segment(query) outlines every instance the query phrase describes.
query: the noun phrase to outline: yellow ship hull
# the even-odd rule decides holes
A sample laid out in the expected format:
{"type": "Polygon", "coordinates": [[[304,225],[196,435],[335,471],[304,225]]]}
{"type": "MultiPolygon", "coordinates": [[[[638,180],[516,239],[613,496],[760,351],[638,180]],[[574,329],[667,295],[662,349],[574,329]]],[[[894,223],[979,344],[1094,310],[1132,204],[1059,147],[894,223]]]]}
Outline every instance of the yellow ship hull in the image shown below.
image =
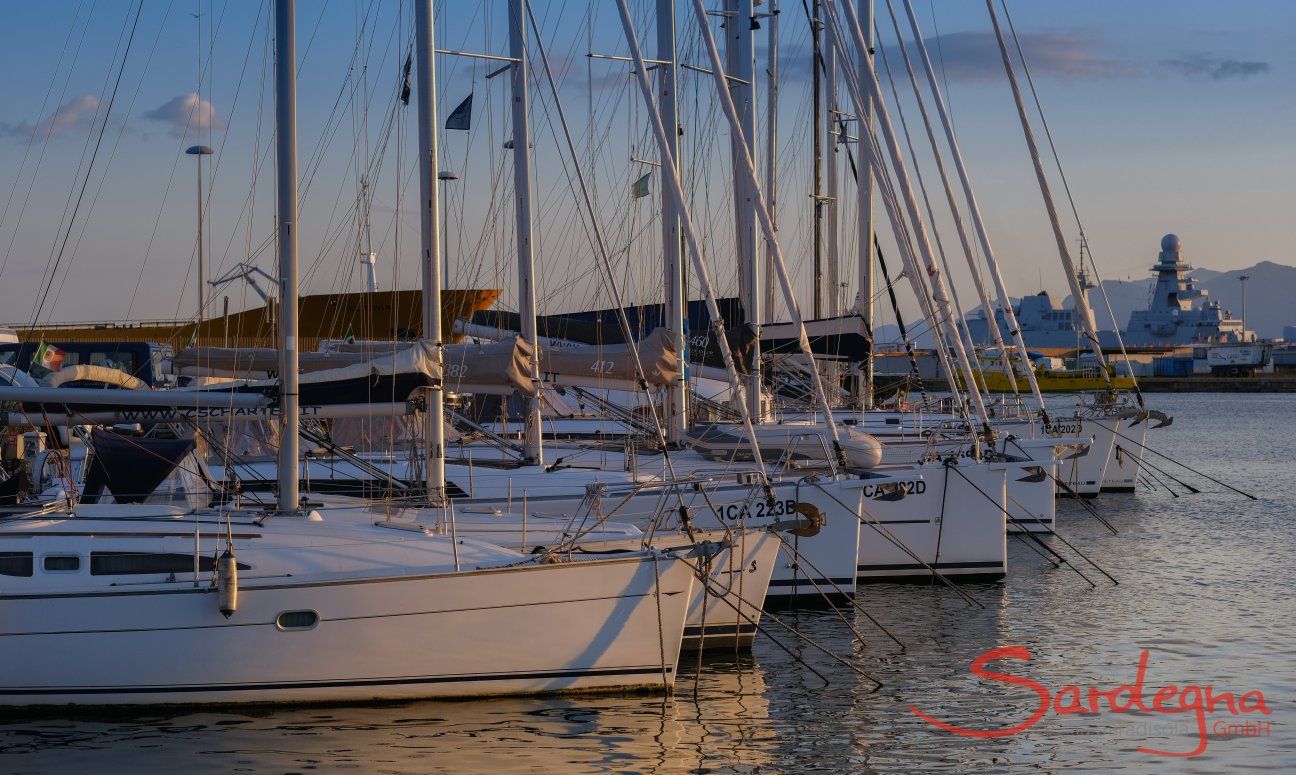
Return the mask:
{"type": "MultiPolygon", "coordinates": [[[[1113,376],[1111,386],[1098,374],[1091,370],[1076,372],[1044,372],[1035,374],[1041,392],[1050,393],[1066,393],[1104,390],[1110,387],[1117,389],[1133,389],[1135,380],[1127,376],[1113,376]]],[[[1025,378],[1017,378],[1016,390],[1002,371],[985,371],[983,374],[986,390],[993,393],[1025,392],[1029,390],[1029,385],[1025,378]]]]}

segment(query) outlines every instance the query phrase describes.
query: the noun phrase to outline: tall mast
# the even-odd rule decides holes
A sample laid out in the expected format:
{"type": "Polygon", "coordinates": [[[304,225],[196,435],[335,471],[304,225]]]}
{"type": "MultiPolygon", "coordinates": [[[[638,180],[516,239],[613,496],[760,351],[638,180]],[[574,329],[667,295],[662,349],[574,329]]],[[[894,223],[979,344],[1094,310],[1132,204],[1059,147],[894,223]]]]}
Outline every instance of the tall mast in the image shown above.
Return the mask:
{"type": "MultiPolygon", "coordinates": [[[[965,260],[973,280],[976,292],[987,322],[987,328],[1013,393],[1018,393],[1009,354],[1000,333],[995,317],[995,310],[986,292],[967,231],[964,225],[943,159],[917,79],[893,9],[891,9],[891,18],[898,37],[899,53],[910,82],[933,157],[965,260]]],[[[960,316],[960,328],[967,333],[967,344],[971,349],[975,346],[955,289],[954,301],[960,316]]],[[[921,177],[919,177],[920,188],[929,213],[934,213],[921,177]]],[[[937,247],[943,260],[947,259],[937,231],[937,247]]],[[[911,157],[916,154],[910,144],[911,157]]],[[[905,121],[901,114],[902,128],[905,121]]],[[[910,138],[906,132],[907,143],[910,138]]]]}
{"type": "MultiPolygon", "coordinates": [[[[677,175],[664,175],[662,182],[674,201],[683,236],[687,246],[687,256],[691,260],[704,297],[711,321],[711,328],[724,362],[731,389],[735,395],[741,390],[734,358],[728,342],[715,291],[699,246],[696,230],[693,225],[680,179],[677,175]]],[[[617,0],[618,10],[624,35],[629,46],[636,82],[648,112],[650,129],[654,134],[662,160],[662,169],[675,169],[679,165],[671,156],[672,143],[655,107],[644,61],[626,0],[617,0]]],[[[738,402],[738,409],[745,434],[754,452],[754,458],[763,480],[768,483],[768,477],[750,415],[746,412],[746,403],[738,402]]]]}
{"type": "MultiPolygon", "coordinates": [[[[771,216],[777,222],[778,111],[779,69],[778,34],[779,13],[777,0],[769,0],[769,9],[764,15],[767,19],[767,119],[766,186],[771,216]]],[[[767,321],[774,322],[775,305],[775,286],[772,248],[767,242],[765,251],[764,272],[764,285],[765,293],[764,308],[767,321]]]]}
{"type": "Polygon", "coordinates": [[[696,22],[711,65],[711,75],[732,136],[741,140],[735,145],[740,153],[735,161],[751,196],[757,218],[764,237],[773,247],[774,267],[801,351],[810,365],[808,371],[813,393],[823,414],[823,421],[839,464],[846,463],[830,404],[819,372],[814,363],[814,355],[768,208],[762,193],[754,160],[748,149],[749,136],[745,134],[739,112],[728,87],[730,77],[720,56],[702,0],[693,0],[692,5],[696,22]]]}
{"type": "Polygon", "coordinates": [[[1079,317],[1083,331],[1096,358],[1098,366],[1108,387],[1112,388],[1112,382],[1096,331],[1096,326],[1092,310],[1082,287],[1063,232],[1022,96],[992,0],[987,0],[987,6],[1000,50],[1002,60],[1014,98],[1019,118],[1055,239],[1060,257],[1075,304],[1075,310],[1079,317]]]}
{"type": "MultiPolygon", "coordinates": [[[[969,175],[954,133],[951,120],[942,94],[910,1],[905,0],[905,8],[917,49],[937,110],[968,207],[968,211],[991,277],[995,286],[997,300],[1010,336],[1013,341],[1032,393],[1047,418],[1047,412],[1030,360],[1028,352],[990,242],[984,220],[972,188],[969,175]]],[[[988,325],[994,325],[994,315],[988,315],[988,325]]]]}
{"type": "Polygon", "coordinates": [[[750,414],[758,423],[762,417],[760,345],[759,334],[762,321],[759,272],[756,257],[756,216],[755,193],[741,170],[745,157],[755,158],[754,89],[754,47],[751,27],[754,13],[753,0],[724,0],[727,65],[726,70],[731,77],[728,88],[737,110],[741,133],[731,133],[731,157],[734,181],[734,212],[736,235],[735,247],[738,259],[739,297],[749,331],[754,337],[751,347],[752,366],[747,378],[746,398],[750,414]]]}
{"type": "Polygon", "coordinates": [[[524,456],[532,464],[542,464],[542,432],[539,388],[541,383],[537,334],[537,308],[535,295],[534,258],[530,193],[531,160],[529,137],[529,114],[527,87],[528,71],[525,36],[525,0],[509,0],[509,28],[510,54],[514,61],[511,83],[512,103],[512,124],[515,190],[519,305],[521,336],[531,348],[530,377],[536,389],[534,395],[526,398],[524,456]]]}
{"type": "MultiPolygon", "coordinates": [[[[441,291],[441,251],[439,221],[440,204],[437,180],[439,164],[435,70],[435,42],[432,0],[416,0],[415,6],[417,75],[418,149],[420,175],[422,306],[422,337],[434,345],[439,363],[443,362],[441,291]]],[[[438,379],[429,389],[425,420],[425,473],[428,501],[431,506],[445,506],[444,393],[442,382],[438,379]]]]}
{"type": "MultiPolygon", "coordinates": [[[[664,179],[661,184],[662,238],[665,302],[665,326],[675,339],[676,353],[681,365],[680,374],[667,390],[665,406],[667,439],[673,445],[682,444],[688,425],[687,409],[686,346],[687,311],[685,297],[685,270],[679,212],[664,179]]],[[[662,125],[666,128],[674,169],[663,167],[659,173],[663,176],[680,174],[680,135],[677,94],[676,36],[674,0],[657,0],[658,109],[662,125]]]]}
{"type": "Polygon", "coordinates": [[[813,166],[813,269],[812,316],[820,319],[823,315],[823,206],[824,202],[823,179],[823,140],[822,51],[821,39],[822,33],[821,10],[821,0],[812,0],[813,9],[811,23],[812,51],[812,144],[813,166]]]}
{"type": "MultiPolygon", "coordinates": [[[[948,326],[957,326],[945,281],[938,268],[923,219],[911,186],[898,141],[882,96],[874,65],[868,54],[868,47],[859,24],[859,18],[850,2],[839,3],[835,0],[826,0],[827,18],[835,33],[840,31],[836,24],[835,12],[838,7],[844,12],[845,37],[854,45],[863,83],[858,82],[856,73],[848,71],[847,84],[858,111],[862,112],[869,103],[873,106],[885,149],[896,178],[896,187],[913,228],[913,237],[930,280],[935,311],[940,322],[948,326]]],[[[961,339],[956,332],[946,338],[952,347],[954,359],[966,377],[968,386],[975,386],[974,372],[961,339]]],[[[992,435],[987,411],[979,389],[969,389],[969,398],[986,435],[992,435]]],[[[882,160],[874,153],[870,159],[881,176],[882,160]]],[[[955,376],[951,369],[949,376],[952,384],[955,376]]]]}
{"type": "Polygon", "coordinates": [[[840,196],[838,142],[839,112],[837,73],[838,59],[832,29],[823,30],[824,44],[822,53],[824,74],[825,153],[824,157],[825,177],[824,205],[826,209],[825,230],[826,252],[826,301],[825,314],[832,318],[840,313],[840,233],[839,204],[840,196]]]}
{"type": "MultiPolygon", "coordinates": [[[[866,163],[857,171],[858,285],[857,311],[862,317],[869,332],[874,330],[873,309],[874,277],[872,269],[872,254],[874,239],[873,210],[873,169],[871,164],[866,163]]],[[[857,382],[857,402],[861,409],[873,408],[873,362],[872,345],[870,345],[869,357],[861,366],[863,372],[857,382]]],[[[867,159],[871,156],[872,112],[866,102],[858,118],[859,147],[861,159],[867,159]]],[[[862,21],[866,26],[866,38],[871,52],[875,43],[873,18],[874,6],[873,0],[863,0],[862,21]]],[[[861,71],[858,76],[861,82],[866,78],[861,71]]]]}
{"type": "Polygon", "coordinates": [[[295,0],[275,0],[276,27],[275,90],[276,119],[277,230],[280,296],[278,320],[279,355],[280,423],[278,466],[278,508],[282,511],[293,511],[299,508],[298,484],[299,416],[298,371],[298,305],[296,109],[295,0]]]}

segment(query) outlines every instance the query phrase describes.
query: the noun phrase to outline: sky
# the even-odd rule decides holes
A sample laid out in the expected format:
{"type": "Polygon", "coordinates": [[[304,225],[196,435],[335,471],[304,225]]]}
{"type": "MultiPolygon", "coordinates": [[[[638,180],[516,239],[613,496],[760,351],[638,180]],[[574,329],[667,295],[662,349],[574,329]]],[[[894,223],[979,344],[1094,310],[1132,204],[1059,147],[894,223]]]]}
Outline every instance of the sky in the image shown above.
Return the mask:
{"type": "MultiPolygon", "coordinates": [[[[54,0],[0,5],[0,227],[0,322],[193,318],[196,313],[197,161],[183,149],[198,142],[216,150],[203,162],[206,275],[217,278],[245,260],[274,275],[272,45],[266,6],[238,0],[54,0]]],[[[1180,234],[1188,261],[1220,271],[1265,261],[1296,264],[1286,232],[1296,191],[1296,50],[1296,4],[1277,0],[1007,1],[1099,271],[1106,279],[1145,277],[1164,232],[1180,234]]],[[[414,112],[396,99],[412,28],[412,6],[389,0],[302,0],[298,3],[300,234],[304,293],[362,289],[357,255],[372,246],[382,287],[418,287],[414,112]]],[[[610,304],[574,185],[578,167],[595,193],[597,216],[613,250],[622,295],[635,302],[661,298],[656,178],[649,198],[631,199],[631,182],[654,169],[657,156],[627,64],[585,56],[628,53],[612,1],[551,0],[533,4],[541,35],[530,46],[535,239],[541,311],[555,313],[610,304]],[[573,131],[579,162],[571,161],[561,135],[559,104],[573,131]],[[557,104],[542,73],[541,48],[559,84],[557,104]]],[[[972,0],[914,0],[948,103],[1009,292],[1066,295],[1065,281],[983,3],[972,0]]],[[[517,297],[507,74],[489,77],[502,63],[445,54],[437,58],[441,120],[470,93],[475,97],[470,131],[441,130],[442,165],[460,176],[444,185],[446,261],[450,287],[500,287],[505,308],[517,297]]],[[[810,296],[810,42],[801,2],[780,0],[777,201],[780,241],[802,305],[810,296]]],[[[685,178],[704,249],[722,294],[736,292],[728,136],[709,77],[686,71],[681,86],[685,178]]],[[[879,2],[876,21],[902,97],[886,92],[895,125],[903,113],[918,153],[906,162],[924,178],[964,308],[972,309],[975,297],[885,9],[879,2]]],[[[444,0],[436,5],[439,48],[506,55],[506,3],[444,0]]],[[[840,193],[842,298],[853,299],[857,240],[853,184],[840,193]]],[[[765,94],[768,19],[757,36],[759,162],[764,169],[769,110],[765,94]]],[[[236,280],[210,292],[208,314],[258,303],[248,283],[236,280]]],[[[681,61],[705,64],[689,2],[677,9],[681,61]]],[[[637,30],[649,55],[655,41],[651,1],[630,0],[637,30]]],[[[1056,169],[1049,169],[1069,245],[1079,238],[1056,169]]],[[[894,256],[894,239],[878,207],[882,251],[894,256]]]]}

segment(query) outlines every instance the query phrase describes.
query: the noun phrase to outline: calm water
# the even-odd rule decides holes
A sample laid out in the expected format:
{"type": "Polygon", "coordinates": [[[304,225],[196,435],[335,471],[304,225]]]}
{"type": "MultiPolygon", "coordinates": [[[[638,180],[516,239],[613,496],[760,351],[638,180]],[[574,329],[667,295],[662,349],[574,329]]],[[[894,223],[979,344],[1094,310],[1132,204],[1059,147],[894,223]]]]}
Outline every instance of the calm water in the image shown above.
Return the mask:
{"type": "MultiPolygon", "coordinates": [[[[369,772],[786,771],[990,771],[1195,772],[1296,770],[1293,689],[1296,685],[1296,608],[1290,594],[1296,571],[1296,398],[1280,396],[1151,396],[1152,404],[1176,415],[1174,426],[1153,433],[1147,443],[1261,498],[1252,502],[1193,476],[1184,478],[1208,492],[1173,498],[1164,491],[1102,496],[1095,504],[1120,533],[1113,535],[1073,504],[1059,504],[1063,535],[1121,582],[1116,587],[1088,568],[1096,589],[1068,569],[1052,569],[1035,553],[1013,539],[1010,578],[1003,584],[967,587],[985,609],[971,607],[945,589],[922,586],[869,586],[859,602],[908,645],[903,652],[859,615],[853,620],[866,642],[855,644],[845,624],[826,612],[787,614],[806,634],[884,681],[881,690],[807,645],[793,648],[829,685],[763,638],[748,658],[707,658],[700,672],[685,668],[675,698],[540,699],[411,704],[373,708],[319,708],[0,722],[0,772],[357,771],[369,772]],[[1213,686],[1235,692],[1261,690],[1273,712],[1267,737],[1211,736],[1206,753],[1193,759],[1169,759],[1138,752],[1139,746],[1186,752],[1197,745],[1192,715],[1115,714],[1047,716],[1018,736],[994,740],[968,739],[937,730],[909,712],[910,705],[967,728],[991,729],[1025,720],[1038,701],[1034,693],[969,677],[968,664],[985,650],[1002,645],[1026,646],[1033,661],[998,665],[1057,691],[1067,684],[1108,689],[1133,681],[1140,650],[1150,650],[1146,696],[1167,684],[1213,686]]],[[[793,639],[773,627],[770,632],[789,645],[793,639]]]]}

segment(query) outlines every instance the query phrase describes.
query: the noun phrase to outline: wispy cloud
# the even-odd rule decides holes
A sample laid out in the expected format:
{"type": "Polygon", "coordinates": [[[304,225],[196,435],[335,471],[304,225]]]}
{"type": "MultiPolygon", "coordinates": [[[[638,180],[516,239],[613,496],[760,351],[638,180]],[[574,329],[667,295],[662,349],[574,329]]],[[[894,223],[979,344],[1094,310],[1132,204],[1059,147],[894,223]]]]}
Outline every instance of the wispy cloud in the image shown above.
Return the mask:
{"type": "MultiPolygon", "coordinates": [[[[1102,37],[1087,29],[1019,33],[1021,46],[1033,75],[1063,78],[1114,78],[1138,75],[1142,70],[1137,63],[1103,53],[1108,46],[1102,37]]],[[[1000,51],[993,31],[951,33],[928,38],[924,40],[935,67],[951,79],[972,80],[986,80],[1002,78],[1004,74],[1000,51]]],[[[888,45],[886,53],[895,67],[900,67],[898,47],[888,45]]],[[[916,57],[915,45],[907,44],[911,57],[916,57]]]]}
{"type": "Polygon", "coordinates": [[[144,114],[145,118],[167,125],[172,133],[177,136],[195,135],[200,131],[205,132],[209,130],[222,131],[227,128],[227,122],[209,101],[200,99],[197,93],[189,92],[177,96],[158,107],[144,114]]]}
{"type": "Polygon", "coordinates": [[[101,104],[99,98],[90,94],[83,94],[73,98],[59,108],[51,115],[35,123],[27,122],[14,123],[0,122],[0,134],[18,139],[26,140],[34,137],[38,138],[51,137],[73,133],[87,128],[92,124],[101,104]]]}
{"type": "Polygon", "coordinates": [[[1214,80],[1243,79],[1272,71],[1270,63],[1263,61],[1228,59],[1219,58],[1203,54],[1190,54],[1175,59],[1163,60],[1161,64],[1184,75],[1191,77],[1206,77],[1214,80]]]}

